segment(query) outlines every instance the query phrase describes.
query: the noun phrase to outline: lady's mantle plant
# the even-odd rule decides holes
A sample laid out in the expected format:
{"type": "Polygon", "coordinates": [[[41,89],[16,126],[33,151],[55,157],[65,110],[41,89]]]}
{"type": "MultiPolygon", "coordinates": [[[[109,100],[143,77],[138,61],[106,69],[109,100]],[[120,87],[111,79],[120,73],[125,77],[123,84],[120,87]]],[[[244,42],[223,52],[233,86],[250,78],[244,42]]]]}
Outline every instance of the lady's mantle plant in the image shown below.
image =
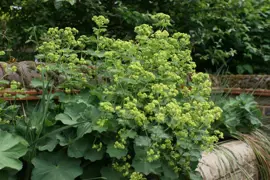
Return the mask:
{"type": "MultiPolygon", "coordinates": [[[[219,131],[216,135],[210,135],[211,124],[220,117],[221,109],[209,101],[211,86],[208,75],[194,72],[195,64],[190,56],[189,43],[189,36],[182,33],[169,34],[165,29],[170,23],[170,17],[164,14],[159,14],[152,16],[156,26],[162,29],[155,31],[152,26],[144,24],[134,28],[137,35],[135,40],[125,41],[106,37],[102,35],[106,30],[106,25],[109,21],[101,16],[93,18],[98,27],[93,30],[96,36],[96,53],[104,52],[104,57],[99,58],[95,63],[98,68],[96,74],[105,76],[109,81],[98,86],[89,92],[99,97],[98,118],[94,117],[95,120],[90,122],[88,131],[97,141],[91,146],[98,152],[104,150],[109,156],[106,166],[112,169],[108,172],[102,167],[101,174],[107,178],[141,180],[151,176],[161,177],[163,179],[175,179],[188,178],[194,179],[199,178],[195,171],[201,152],[213,148],[213,143],[218,140],[219,131]],[[192,73],[191,82],[187,77],[192,73]]],[[[65,113],[55,117],[65,124],[69,125],[65,118],[68,114],[73,102],[66,104],[65,113]]],[[[104,153],[100,159],[108,158],[104,153]]],[[[96,104],[91,104],[89,111],[96,104]]],[[[83,110],[83,114],[89,110],[83,110]]]]}
{"type": "MultiPolygon", "coordinates": [[[[137,180],[156,179],[168,180],[191,179],[197,179],[201,177],[195,172],[202,150],[209,150],[222,134],[218,132],[210,133],[212,123],[220,117],[221,109],[217,107],[209,100],[211,87],[208,75],[194,72],[195,64],[190,56],[189,43],[189,36],[181,33],[170,34],[165,30],[170,24],[170,17],[164,14],[152,15],[154,27],[144,24],[135,28],[137,35],[134,41],[126,41],[110,38],[104,35],[109,20],[101,16],[92,17],[98,26],[94,30],[95,37],[80,36],[76,38],[77,31],[71,28],[61,29],[54,28],[49,30],[43,43],[39,48],[39,59],[51,64],[39,67],[48,72],[54,69],[64,73],[63,87],[91,87],[76,95],[59,95],[60,105],[56,105],[50,100],[52,96],[44,94],[39,107],[31,114],[24,114],[26,120],[14,122],[14,126],[25,136],[30,147],[28,153],[23,159],[27,165],[25,174],[31,179],[58,180],[62,178],[66,180],[72,180],[78,177],[82,179],[137,180]],[[95,66],[95,70],[90,71],[86,68],[84,73],[79,74],[81,66],[87,67],[90,65],[95,66]],[[91,84],[94,77],[101,77],[104,81],[97,84],[91,84]],[[22,128],[24,123],[28,127],[22,128]]],[[[42,90],[45,94],[49,90],[42,90]]],[[[22,153],[15,157],[22,157],[22,153]]]]}

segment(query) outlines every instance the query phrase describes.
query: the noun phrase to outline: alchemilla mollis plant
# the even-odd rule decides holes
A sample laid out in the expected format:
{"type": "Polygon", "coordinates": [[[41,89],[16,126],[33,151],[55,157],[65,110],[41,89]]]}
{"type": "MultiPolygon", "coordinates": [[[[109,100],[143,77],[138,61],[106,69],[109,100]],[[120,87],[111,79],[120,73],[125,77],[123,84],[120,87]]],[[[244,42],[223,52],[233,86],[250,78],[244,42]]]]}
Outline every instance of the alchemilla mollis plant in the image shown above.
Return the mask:
{"type": "MultiPolygon", "coordinates": [[[[55,28],[49,30],[39,48],[39,60],[46,62],[47,64],[39,66],[40,71],[51,74],[58,69],[59,73],[64,72],[62,85],[68,93],[69,88],[84,88],[80,94],[74,95],[61,93],[57,94],[59,100],[58,104],[51,100],[55,97],[48,94],[42,96],[42,100],[37,109],[28,115],[28,111],[24,112],[25,120],[16,121],[12,124],[13,130],[0,131],[4,136],[0,138],[11,139],[10,134],[20,138],[13,138],[18,147],[22,149],[21,153],[17,153],[11,160],[21,158],[28,167],[23,169],[20,163],[14,168],[13,164],[0,167],[7,174],[6,167],[17,170],[25,171],[26,176],[34,180],[58,180],[62,178],[66,180],[81,179],[136,180],[158,179],[167,180],[192,179],[200,179],[200,175],[195,171],[202,151],[210,150],[222,135],[219,131],[211,132],[211,125],[221,117],[221,110],[210,101],[211,85],[208,75],[195,72],[195,64],[190,56],[189,41],[189,36],[179,32],[170,35],[166,29],[170,26],[170,16],[161,13],[152,16],[153,26],[145,24],[135,27],[136,36],[134,40],[125,41],[108,37],[105,33],[109,20],[102,16],[94,16],[93,20],[97,26],[92,37],[82,36],[77,36],[77,30],[70,28],[61,29],[55,28]],[[94,83],[93,79],[99,79],[98,83],[94,83]],[[86,68],[92,66],[91,70],[86,68]],[[27,143],[21,140],[25,139],[27,143]],[[59,65],[51,65],[55,63],[59,65]]],[[[0,148],[0,156],[7,156],[0,148]]]]}
{"type": "MultiPolygon", "coordinates": [[[[94,19],[99,28],[94,31],[99,40],[97,44],[99,50],[105,51],[103,60],[99,73],[107,75],[111,81],[108,85],[103,86],[103,98],[99,104],[99,108],[102,114],[100,126],[107,129],[114,123],[113,133],[115,134],[113,148],[117,151],[122,152],[121,159],[116,157],[112,161],[112,166],[116,171],[121,172],[124,177],[130,177],[134,172],[145,174],[143,175],[155,174],[164,178],[178,179],[185,176],[191,178],[195,176],[194,171],[198,162],[201,150],[211,149],[213,145],[219,138],[215,135],[210,135],[208,130],[211,128],[211,124],[220,117],[221,110],[209,101],[211,84],[207,75],[202,73],[195,74],[195,64],[190,57],[189,42],[189,36],[181,33],[176,33],[170,36],[168,32],[164,30],[170,23],[170,19],[168,15],[162,14],[158,14],[153,16],[154,25],[161,29],[154,31],[152,26],[144,24],[135,28],[137,35],[135,41],[124,41],[117,39],[108,38],[100,35],[101,30],[106,24],[102,17],[96,17],[94,19]],[[187,83],[187,78],[188,74],[192,74],[192,81],[187,83]],[[181,89],[182,84],[190,84],[181,89]],[[127,159],[131,154],[132,160],[127,159]]],[[[114,155],[109,153],[112,158],[114,155]]]]}

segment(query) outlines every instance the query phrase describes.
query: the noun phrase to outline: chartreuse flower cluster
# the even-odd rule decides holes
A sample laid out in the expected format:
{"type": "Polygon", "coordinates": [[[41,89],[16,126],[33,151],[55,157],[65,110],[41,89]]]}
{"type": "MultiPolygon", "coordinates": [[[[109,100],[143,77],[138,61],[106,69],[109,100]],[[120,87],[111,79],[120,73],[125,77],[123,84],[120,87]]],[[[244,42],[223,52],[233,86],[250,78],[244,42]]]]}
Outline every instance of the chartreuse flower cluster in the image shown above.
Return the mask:
{"type": "Polygon", "coordinates": [[[61,29],[57,28],[49,28],[48,32],[44,35],[44,41],[38,48],[39,53],[36,57],[40,62],[45,61],[46,65],[41,64],[37,67],[39,71],[44,71],[51,75],[57,73],[53,76],[51,78],[60,85],[60,87],[65,89],[67,93],[71,92],[71,88],[83,88],[88,84],[88,79],[92,77],[91,75],[92,73],[91,68],[88,67],[89,63],[87,60],[89,58],[88,51],[85,50],[86,45],[92,42],[89,42],[89,38],[85,36],[80,36],[79,38],[75,38],[79,31],[74,28],[66,27],[65,29],[61,29]],[[55,79],[57,74],[61,74],[61,79],[55,79]]]}
{"type": "Polygon", "coordinates": [[[156,27],[162,27],[158,30],[154,30],[152,26],[145,24],[135,27],[136,39],[127,41],[105,37],[101,34],[106,31],[106,25],[109,21],[100,16],[93,18],[98,27],[94,30],[99,40],[97,43],[98,51],[103,51],[104,55],[102,63],[97,71],[99,74],[106,74],[110,80],[110,84],[102,85],[104,98],[100,105],[100,109],[106,118],[106,122],[100,124],[103,128],[113,122],[117,124],[114,129],[115,135],[114,149],[120,152],[126,149],[129,153],[133,153],[132,159],[114,159],[112,166],[115,170],[121,173],[124,177],[128,177],[133,180],[139,180],[143,179],[150,174],[154,174],[163,177],[168,176],[161,169],[168,169],[174,173],[174,179],[194,177],[195,169],[191,164],[198,163],[202,150],[209,150],[213,148],[213,144],[223,135],[216,130],[214,135],[210,133],[211,124],[220,118],[221,114],[221,109],[217,107],[209,99],[211,91],[211,84],[207,74],[194,72],[196,66],[190,55],[189,42],[189,35],[177,32],[171,35],[164,28],[170,25],[170,17],[164,14],[157,14],[152,17],[156,27]],[[146,169],[140,168],[144,165],[146,169]],[[190,81],[187,77],[191,76],[190,81]]]}

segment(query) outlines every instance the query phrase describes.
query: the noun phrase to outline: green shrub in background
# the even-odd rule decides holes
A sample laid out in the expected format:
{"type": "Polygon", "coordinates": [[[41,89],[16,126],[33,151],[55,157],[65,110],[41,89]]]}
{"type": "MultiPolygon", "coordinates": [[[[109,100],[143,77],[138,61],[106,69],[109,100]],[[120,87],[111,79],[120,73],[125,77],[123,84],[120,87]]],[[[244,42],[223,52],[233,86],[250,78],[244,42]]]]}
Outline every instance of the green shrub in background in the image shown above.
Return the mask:
{"type": "MultiPolygon", "coordinates": [[[[44,41],[39,47],[39,57],[47,62],[58,62],[65,65],[66,71],[73,71],[73,64],[80,63],[83,55],[84,63],[95,66],[96,70],[87,77],[102,77],[105,81],[88,87],[82,84],[81,89],[85,88],[79,95],[49,94],[52,83],[48,82],[48,77],[41,85],[44,93],[38,106],[29,106],[23,113],[25,118],[7,123],[6,131],[0,130],[4,135],[0,137],[8,142],[11,136],[16,136],[13,143],[19,148],[15,149],[8,146],[7,152],[15,152],[11,160],[9,155],[0,151],[0,155],[7,159],[5,166],[0,166],[1,172],[7,176],[11,176],[8,168],[15,170],[21,170],[19,175],[29,179],[60,180],[58,179],[72,180],[78,177],[82,179],[104,179],[117,180],[121,179],[142,180],[147,178],[176,180],[181,179],[200,179],[200,175],[195,171],[202,151],[212,149],[214,144],[222,135],[218,130],[211,134],[211,126],[221,115],[221,109],[217,107],[210,101],[211,85],[208,75],[201,73],[195,73],[195,64],[190,56],[189,43],[189,36],[182,33],[175,33],[171,35],[164,29],[170,24],[170,17],[164,14],[157,14],[151,17],[155,23],[153,27],[147,24],[143,24],[135,28],[136,39],[127,41],[111,38],[103,35],[109,21],[102,16],[94,16],[93,19],[98,26],[94,30],[95,38],[84,36],[75,39],[72,28],[62,29],[53,28],[49,30],[44,41]],[[60,104],[55,104],[52,100],[54,96],[58,96],[60,104]],[[188,81],[187,75],[192,73],[192,80],[188,81]],[[29,143],[24,143],[19,139],[23,137],[29,143]],[[90,51],[93,55],[83,54],[90,51]],[[16,161],[16,168],[11,164],[16,161]],[[24,162],[23,170],[21,161],[24,162]]],[[[40,68],[40,72],[49,72],[52,65],[40,68]]],[[[72,78],[66,78],[67,82],[74,82],[72,78]]],[[[72,77],[76,77],[75,73],[68,73],[72,77]]]]}
{"type": "Polygon", "coordinates": [[[7,55],[12,55],[20,59],[24,60],[29,58],[33,59],[33,53],[27,54],[29,47],[39,46],[39,37],[50,27],[75,27],[83,34],[91,34],[93,25],[91,18],[93,15],[100,14],[110,18],[108,33],[120,38],[131,39],[135,36],[133,29],[134,26],[152,21],[148,13],[153,14],[160,12],[166,13],[171,16],[173,24],[170,30],[174,32],[182,32],[191,35],[191,46],[193,59],[197,64],[197,70],[200,71],[210,70],[214,71],[228,65],[230,72],[237,73],[269,73],[269,56],[270,58],[269,43],[270,39],[268,31],[270,24],[269,20],[270,10],[270,0],[235,0],[231,1],[215,0],[203,0],[199,1],[193,0],[160,0],[154,1],[146,0],[130,1],[86,0],[82,1],[76,0],[42,0],[37,2],[36,0],[23,0],[11,1],[3,0],[0,2],[1,30],[0,48],[8,51],[7,55]],[[23,44],[27,41],[27,45],[23,44]]]}
{"type": "Polygon", "coordinates": [[[270,12],[270,0],[236,0],[232,1],[212,0],[195,1],[185,0],[161,0],[157,1],[138,1],[129,3],[123,0],[122,7],[118,7],[120,13],[128,24],[132,24],[136,23],[142,19],[148,20],[143,13],[151,13],[162,12],[171,16],[173,21],[173,29],[190,34],[192,47],[192,56],[198,66],[198,70],[203,71],[206,69],[211,69],[214,71],[218,68],[228,65],[231,72],[238,73],[270,73],[264,66],[269,67],[269,59],[270,55],[269,46],[269,35],[268,31],[270,24],[269,18],[270,12]]]}

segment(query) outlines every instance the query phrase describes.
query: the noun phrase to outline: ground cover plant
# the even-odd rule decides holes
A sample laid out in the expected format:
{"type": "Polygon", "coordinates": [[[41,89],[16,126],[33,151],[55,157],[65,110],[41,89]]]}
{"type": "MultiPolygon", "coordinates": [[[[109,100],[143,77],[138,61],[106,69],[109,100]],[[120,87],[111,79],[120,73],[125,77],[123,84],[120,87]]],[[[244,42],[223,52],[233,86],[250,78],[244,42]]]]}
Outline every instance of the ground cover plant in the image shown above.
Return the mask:
{"type": "Polygon", "coordinates": [[[223,133],[229,135],[227,136],[231,136],[238,133],[247,133],[247,134],[261,127],[262,125],[261,121],[262,117],[262,115],[257,103],[254,99],[254,97],[250,94],[240,94],[239,96],[233,97],[227,97],[228,95],[215,95],[212,98],[216,105],[218,105],[223,111],[221,119],[221,121],[217,122],[216,127],[214,128],[220,129],[223,133]]]}
{"type": "MultiPolygon", "coordinates": [[[[105,32],[109,20],[101,16],[94,16],[93,20],[96,24],[93,36],[76,36],[77,30],[70,28],[61,29],[55,28],[49,29],[38,49],[38,60],[48,64],[36,66],[42,75],[41,79],[32,80],[32,86],[42,90],[41,100],[38,104],[29,102],[21,105],[17,115],[9,121],[2,121],[0,128],[2,145],[0,151],[1,161],[0,166],[2,177],[20,179],[66,180],[81,179],[108,179],[112,180],[127,179],[135,180],[154,179],[174,180],[183,179],[200,179],[200,175],[195,171],[202,151],[211,150],[222,134],[217,130],[212,132],[211,125],[221,117],[221,109],[210,100],[211,84],[208,75],[195,72],[195,64],[190,56],[189,43],[189,35],[177,32],[170,35],[165,29],[170,25],[170,16],[161,13],[152,16],[153,26],[145,24],[135,27],[136,39],[127,41],[108,37],[105,32]],[[64,89],[66,93],[51,93],[56,86],[51,72],[63,74],[65,80],[56,87],[64,89]],[[88,67],[87,73],[79,74],[78,65],[84,65],[88,67]],[[82,91],[76,95],[72,94],[70,88],[78,88],[82,91]]],[[[8,110],[2,107],[1,112],[8,110]]]]}

